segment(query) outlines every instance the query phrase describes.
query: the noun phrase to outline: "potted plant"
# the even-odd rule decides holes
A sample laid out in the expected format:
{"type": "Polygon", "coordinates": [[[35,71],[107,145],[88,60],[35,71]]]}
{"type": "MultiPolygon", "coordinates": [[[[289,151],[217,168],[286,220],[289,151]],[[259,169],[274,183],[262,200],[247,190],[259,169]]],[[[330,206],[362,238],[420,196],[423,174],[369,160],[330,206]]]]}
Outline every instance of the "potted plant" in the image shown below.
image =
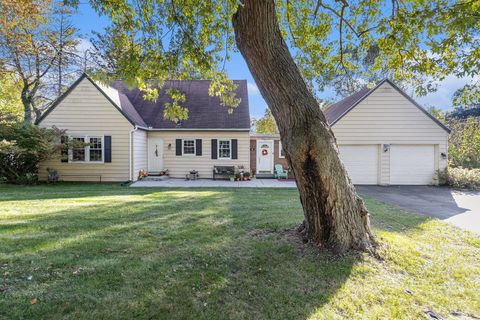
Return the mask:
{"type": "Polygon", "coordinates": [[[235,181],[239,181],[241,178],[241,174],[240,173],[236,173],[235,176],[235,181]]]}
{"type": "Polygon", "coordinates": [[[230,176],[230,181],[233,181],[231,182],[235,181],[235,176],[230,176]]]}
{"type": "Polygon", "coordinates": [[[250,172],[246,172],[243,174],[244,180],[245,180],[247,181],[251,179],[251,175],[250,172]]]}

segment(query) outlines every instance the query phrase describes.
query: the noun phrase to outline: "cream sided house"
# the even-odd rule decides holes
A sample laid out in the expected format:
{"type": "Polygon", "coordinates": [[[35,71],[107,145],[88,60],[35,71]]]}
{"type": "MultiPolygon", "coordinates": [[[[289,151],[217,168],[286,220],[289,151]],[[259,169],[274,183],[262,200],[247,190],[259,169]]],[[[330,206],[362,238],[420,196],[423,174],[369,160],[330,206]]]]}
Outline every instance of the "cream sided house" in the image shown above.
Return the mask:
{"type": "MultiPolygon", "coordinates": [[[[258,176],[271,177],[274,172],[274,165],[279,164],[288,167],[283,154],[279,136],[251,134],[247,87],[246,81],[235,81],[238,86],[236,93],[242,102],[231,115],[217,98],[208,96],[209,81],[203,80],[179,81],[169,81],[159,93],[159,98],[154,102],[143,99],[143,94],[137,89],[129,89],[119,80],[107,87],[97,83],[84,74],[52,106],[37,122],[38,126],[65,129],[69,137],[89,144],[84,147],[63,151],[65,156],[42,163],[39,172],[40,179],[47,180],[47,168],[58,170],[61,180],[82,181],[118,181],[137,180],[139,171],[143,170],[151,174],[167,170],[172,178],[183,178],[191,170],[197,170],[200,178],[212,178],[214,166],[237,166],[258,176]],[[178,124],[163,119],[163,107],[169,100],[164,88],[175,88],[186,94],[185,106],[189,109],[189,119],[178,124]]],[[[366,88],[329,107],[325,113],[337,139],[342,159],[353,182],[357,184],[437,184],[437,171],[447,167],[447,142],[449,129],[432,116],[389,80],[384,80],[372,89],[366,88]]]]}

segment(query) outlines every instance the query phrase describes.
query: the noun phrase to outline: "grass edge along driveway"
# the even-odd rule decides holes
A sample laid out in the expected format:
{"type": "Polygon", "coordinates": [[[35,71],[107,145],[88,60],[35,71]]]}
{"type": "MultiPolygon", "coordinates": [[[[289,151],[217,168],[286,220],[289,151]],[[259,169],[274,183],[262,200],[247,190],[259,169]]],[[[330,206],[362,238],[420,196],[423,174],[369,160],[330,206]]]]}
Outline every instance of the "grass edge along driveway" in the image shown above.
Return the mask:
{"type": "Polygon", "coordinates": [[[388,319],[423,318],[426,311],[433,311],[447,318],[480,316],[480,239],[473,234],[456,229],[440,221],[408,213],[366,197],[375,233],[385,246],[380,250],[383,261],[356,252],[337,258],[326,252],[301,245],[293,233],[286,231],[301,223],[302,213],[296,190],[270,189],[140,189],[121,187],[116,184],[66,184],[30,187],[0,186],[0,318],[98,319],[133,318],[178,319],[330,319],[341,318],[388,319]]]}

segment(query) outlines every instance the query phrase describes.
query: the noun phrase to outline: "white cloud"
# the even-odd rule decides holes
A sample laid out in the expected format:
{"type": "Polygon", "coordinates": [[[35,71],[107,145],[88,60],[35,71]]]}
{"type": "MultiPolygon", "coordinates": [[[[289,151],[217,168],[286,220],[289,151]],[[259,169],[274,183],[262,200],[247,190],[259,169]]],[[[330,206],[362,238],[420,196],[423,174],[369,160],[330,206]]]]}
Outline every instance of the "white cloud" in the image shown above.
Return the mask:
{"type": "Polygon", "coordinates": [[[249,82],[247,83],[248,93],[251,95],[255,95],[259,94],[259,90],[256,84],[254,83],[249,82]]]}
{"type": "Polygon", "coordinates": [[[77,52],[82,53],[88,50],[93,51],[94,48],[92,43],[89,40],[81,38],[78,38],[75,40],[79,41],[79,42],[76,48],[77,52]]]}
{"type": "Polygon", "coordinates": [[[434,106],[444,110],[452,109],[452,98],[455,91],[463,87],[467,84],[472,82],[480,80],[480,77],[470,78],[458,78],[452,75],[451,76],[447,76],[444,80],[435,82],[438,84],[437,91],[430,93],[425,96],[415,99],[422,105],[426,107],[430,106],[434,106]]]}

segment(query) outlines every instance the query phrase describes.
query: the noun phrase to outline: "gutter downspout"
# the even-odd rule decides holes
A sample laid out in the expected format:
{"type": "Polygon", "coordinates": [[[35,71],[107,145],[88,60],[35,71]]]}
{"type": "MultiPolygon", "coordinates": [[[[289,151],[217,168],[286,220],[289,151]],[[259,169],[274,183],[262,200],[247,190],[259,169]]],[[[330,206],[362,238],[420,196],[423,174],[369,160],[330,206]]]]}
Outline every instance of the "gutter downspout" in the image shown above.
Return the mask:
{"type": "Polygon", "coordinates": [[[133,138],[133,133],[138,130],[138,126],[135,125],[133,129],[129,131],[129,181],[133,181],[132,172],[133,172],[132,163],[132,157],[133,153],[132,149],[133,145],[132,136],[133,138]]]}

